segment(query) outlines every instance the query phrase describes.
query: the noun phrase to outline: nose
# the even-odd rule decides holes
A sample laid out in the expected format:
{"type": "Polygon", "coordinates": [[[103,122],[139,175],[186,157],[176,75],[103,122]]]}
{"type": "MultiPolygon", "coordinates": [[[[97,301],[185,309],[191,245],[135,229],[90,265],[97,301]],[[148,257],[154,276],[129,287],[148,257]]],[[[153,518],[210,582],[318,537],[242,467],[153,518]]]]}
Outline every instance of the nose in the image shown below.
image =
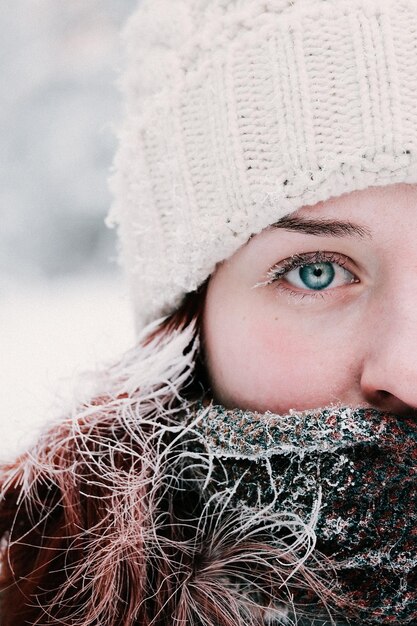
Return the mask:
{"type": "Polygon", "coordinates": [[[379,315],[373,315],[368,327],[365,355],[360,383],[362,397],[368,403],[378,409],[402,415],[412,414],[417,416],[417,307],[409,305],[405,302],[396,302],[389,306],[385,300],[382,310],[379,315]]]}

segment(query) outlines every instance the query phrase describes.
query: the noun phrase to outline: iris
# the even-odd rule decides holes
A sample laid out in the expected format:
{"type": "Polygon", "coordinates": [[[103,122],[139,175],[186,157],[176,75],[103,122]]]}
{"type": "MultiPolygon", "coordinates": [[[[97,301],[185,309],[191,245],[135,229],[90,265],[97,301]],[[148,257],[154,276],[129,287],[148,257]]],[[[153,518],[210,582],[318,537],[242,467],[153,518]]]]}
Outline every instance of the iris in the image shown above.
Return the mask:
{"type": "Polygon", "coordinates": [[[328,262],[321,262],[302,266],[299,269],[299,276],[303,283],[310,289],[319,290],[327,288],[332,282],[335,276],[335,271],[332,263],[328,262]]]}

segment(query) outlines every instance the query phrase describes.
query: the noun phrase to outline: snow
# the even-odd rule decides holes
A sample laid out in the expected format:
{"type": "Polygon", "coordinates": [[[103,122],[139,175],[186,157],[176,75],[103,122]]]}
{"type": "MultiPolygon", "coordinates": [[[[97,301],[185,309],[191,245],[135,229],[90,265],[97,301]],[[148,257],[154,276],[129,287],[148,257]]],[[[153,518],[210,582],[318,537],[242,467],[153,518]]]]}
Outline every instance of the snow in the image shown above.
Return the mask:
{"type": "Polygon", "coordinates": [[[34,439],[43,425],[65,413],[65,408],[70,406],[75,378],[81,372],[93,369],[118,358],[120,354],[131,346],[134,340],[133,321],[129,304],[120,275],[108,276],[73,277],[69,279],[23,286],[0,295],[0,346],[2,353],[0,364],[0,387],[2,391],[2,406],[0,416],[0,460],[12,459],[19,451],[23,451],[34,439]]]}

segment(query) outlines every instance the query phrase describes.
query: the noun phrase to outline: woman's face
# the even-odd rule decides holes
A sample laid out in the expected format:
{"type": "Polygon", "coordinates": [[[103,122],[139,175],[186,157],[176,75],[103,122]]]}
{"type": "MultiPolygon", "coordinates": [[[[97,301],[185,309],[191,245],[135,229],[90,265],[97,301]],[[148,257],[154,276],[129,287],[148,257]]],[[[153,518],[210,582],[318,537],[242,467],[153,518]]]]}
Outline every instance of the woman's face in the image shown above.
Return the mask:
{"type": "Polygon", "coordinates": [[[292,408],[300,410],[322,407],[331,404],[367,405],[401,414],[417,410],[417,185],[399,184],[350,193],[302,209],[253,237],[230,258],[219,265],[209,282],[203,321],[203,345],[215,400],[229,407],[283,413],[292,408]]]}

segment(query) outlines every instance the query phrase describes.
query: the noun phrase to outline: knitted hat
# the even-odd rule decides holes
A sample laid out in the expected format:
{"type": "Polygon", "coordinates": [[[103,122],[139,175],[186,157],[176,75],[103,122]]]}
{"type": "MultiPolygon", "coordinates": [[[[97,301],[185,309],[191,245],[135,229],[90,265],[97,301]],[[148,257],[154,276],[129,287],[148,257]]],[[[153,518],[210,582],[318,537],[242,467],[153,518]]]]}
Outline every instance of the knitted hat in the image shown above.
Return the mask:
{"type": "Polygon", "coordinates": [[[126,99],[126,111],[111,182],[115,199],[107,223],[119,225],[121,261],[126,269],[134,302],[137,328],[175,310],[186,293],[195,290],[213,271],[217,263],[231,256],[249,237],[300,207],[365,187],[400,182],[417,183],[417,0],[142,0],[125,30],[128,61],[122,84],[126,99]]]}

